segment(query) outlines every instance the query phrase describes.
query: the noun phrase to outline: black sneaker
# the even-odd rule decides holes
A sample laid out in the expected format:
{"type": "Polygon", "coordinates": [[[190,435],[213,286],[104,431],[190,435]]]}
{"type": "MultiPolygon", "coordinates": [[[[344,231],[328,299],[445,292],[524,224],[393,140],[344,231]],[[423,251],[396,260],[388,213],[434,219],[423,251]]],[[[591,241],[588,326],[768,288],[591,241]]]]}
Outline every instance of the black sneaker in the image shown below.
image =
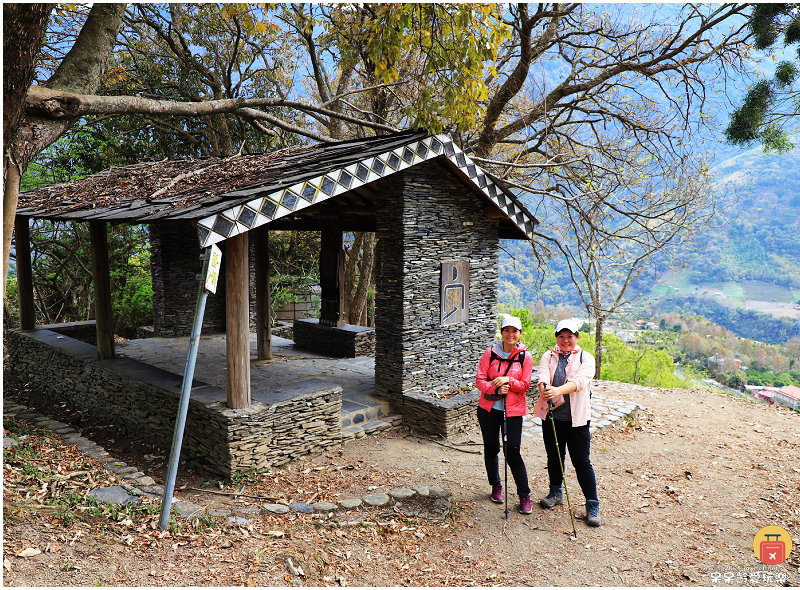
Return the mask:
{"type": "Polygon", "coordinates": [[[541,507],[551,509],[557,505],[563,504],[563,491],[559,488],[556,490],[551,489],[550,493],[544,498],[540,499],[539,503],[541,507]]]}

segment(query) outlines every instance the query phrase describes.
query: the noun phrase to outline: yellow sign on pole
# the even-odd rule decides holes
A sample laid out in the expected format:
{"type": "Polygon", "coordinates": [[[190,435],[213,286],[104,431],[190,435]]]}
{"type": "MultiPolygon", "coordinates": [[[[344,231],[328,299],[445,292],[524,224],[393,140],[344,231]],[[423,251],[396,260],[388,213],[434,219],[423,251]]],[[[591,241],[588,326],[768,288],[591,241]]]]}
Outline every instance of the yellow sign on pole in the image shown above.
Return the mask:
{"type": "Polygon", "coordinates": [[[208,270],[205,279],[204,289],[212,293],[216,293],[216,290],[222,258],[221,251],[216,245],[212,245],[209,254],[210,258],[208,266],[208,270]]]}

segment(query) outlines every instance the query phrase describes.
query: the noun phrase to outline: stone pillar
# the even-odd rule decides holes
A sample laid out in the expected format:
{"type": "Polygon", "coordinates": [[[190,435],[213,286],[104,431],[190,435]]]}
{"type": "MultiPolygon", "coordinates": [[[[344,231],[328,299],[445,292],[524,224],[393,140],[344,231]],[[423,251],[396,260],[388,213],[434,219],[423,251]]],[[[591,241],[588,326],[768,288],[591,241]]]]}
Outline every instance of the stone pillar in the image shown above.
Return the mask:
{"type": "Polygon", "coordinates": [[[341,225],[335,212],[320,213],[320,218],[327,222],[321,233],[320,254],[319,263],[321,296],[320,325],[340,327],[346,325],[341,316],[341,304],[343,299],[345,255],[341,225]]]}
{"type": "Polygon", "coordinates": [[[25,330],[32,330],[35,325],[35,310],[33,292],[30,240],[29,217],[17,216],[15,222],[15,242],[18,297],[20,320],[20,329],[25,330]]]}
{"type": "Polygon", "coordinates": [[[97,336],[97,350],[99,360],[115,359],[115,346],[113,326],[114,322],[111,298],[109,258],[106,221],[89,221],[89,225],[92,257],[93,286],[95,305],[95,313],[97,336]]]}
{"type": "MultiPolygon", "coordinates": [[[[198,288],[197,275],[202,271],[201,250],[198,242],[196,229],[189,223],[150,224],[151,269],[153,292],[153,318],[155,335],[165,337],[188,336],[191,332],[198,288]]],[[[203,334],[225,332],[225,241],[218,245],[224,254],[216,294],[208,294],[202,329],[203,334]]]]}
{"type": "Polygon", "coordinates": [[[403,394],[447,390],[474,382],[478,362],[484,350],[493,342],[496,329],[495,311],[498,276],[498,220],[486,218],[482,213],[483,203],[457,179],[435,161],[430,161],[389,177],[379,183],[378,191],[384,198],[377,211],[378,262],[376,292],[376,355],[375,372],[376,394],[390,400],[397,410],[402,411],[403,394]],[[443,325],[440,294],[442,261],[463,260],[469,263],[469,312],[467,321],[443,325]]]}

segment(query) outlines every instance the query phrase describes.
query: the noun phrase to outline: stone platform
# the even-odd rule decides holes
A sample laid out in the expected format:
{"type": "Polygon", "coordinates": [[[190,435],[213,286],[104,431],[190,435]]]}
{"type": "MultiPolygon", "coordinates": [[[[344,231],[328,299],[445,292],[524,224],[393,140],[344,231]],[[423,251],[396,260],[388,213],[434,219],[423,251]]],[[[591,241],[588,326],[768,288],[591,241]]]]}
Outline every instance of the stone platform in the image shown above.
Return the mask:
{"type": "MultiPolygon", "coordinates": [[[[183,445],[183,458],[196,460],[210,470],[229,476],[235,472],[268,468],[340,445],[343,441],[394,428],[403,423],[419,431],[446,438],[477,429],[477,390],[445,400],[416,392],[404,395],[398,407],[375,395],[375,361],[373,357],[335,358],[296,347],[293,341],[273,336],[273,360],[257,361],[255,335],[251,335],[251,407],[242,411],[227,408],[225,335],[212,333],[201,337],[183,445]]],[[[93,413],[125,426],[165,449],[171,445],[188,345],[188,337],[150,338],[117,342],[117,359],[99,362],[95,346],[43,328],[24,332],[10,331],[6,333],[11,371],[93,413]]],[[[593,396],[592,429],[610,426],[636,414],[639,408],[608,396],[593,396]]],[[[524,436],[541,437],[541,423],[530,415],[524,422],[524,436]]]]}

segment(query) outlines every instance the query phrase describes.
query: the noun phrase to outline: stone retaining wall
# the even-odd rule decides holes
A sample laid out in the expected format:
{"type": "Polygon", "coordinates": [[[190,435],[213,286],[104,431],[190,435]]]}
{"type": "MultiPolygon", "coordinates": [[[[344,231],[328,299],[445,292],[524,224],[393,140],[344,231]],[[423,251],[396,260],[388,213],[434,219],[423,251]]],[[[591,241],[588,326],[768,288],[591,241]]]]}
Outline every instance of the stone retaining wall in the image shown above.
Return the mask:
{"type": "MultiPolygon", "coordinates": [[[[122,358],[104,361],[98,360],[96,347],[46,329],[27,331],[5,331],[5,339],[9,357],[8,368],[23,379],[108,421],[126,426],[132,433],[168,451],[171,447],[178,407],[182,377],[132,359],[122,358]]],[[[226,391],[195,380],[192,390],[181,453],[182,459],[193,460],[212,471],[228,477],[237,472],[269,468],[341,444],[341,387],[320,385],[302,394],[274,391],[264,398],[271,401],[254,403],[247,410],[232,410],[226,407],[226,391]]]]}
{"type": "Polygon", "coordinates": [[[426,394],[414,393],[409,393],[404,396],[403,417],[404,424],[417,430],[447,438],[454,436],[460,432],[473,431],[478,427],[477,416],[477,410],[480,393],[478,389],[446,399],[438,399],[426,394]]]}
{"type": "Polygon", "coordinates": [[[335,327],[320,325],[318,318],[293,320],[293,338],[296,346],[312,350],[332,356],[350,358],[375,355],[375,329],[356,325],[346,325],[342,327],[335,327]]]}
{"type": "MultiPolygon", "coordinates": [[[[462,432],[473,431],[479,428],[477,417],[478,402],[481,394],[479,390],[475,389],[446,399],[438,399],[427,394],[411,393],[404,396],[404,406],[403,424],[418,430],[447,438],[462,432]]],[[[538,397],[535,377],[531,387],[528,391],[526,397],[528,408],[530,415],[538,397]]]]}

